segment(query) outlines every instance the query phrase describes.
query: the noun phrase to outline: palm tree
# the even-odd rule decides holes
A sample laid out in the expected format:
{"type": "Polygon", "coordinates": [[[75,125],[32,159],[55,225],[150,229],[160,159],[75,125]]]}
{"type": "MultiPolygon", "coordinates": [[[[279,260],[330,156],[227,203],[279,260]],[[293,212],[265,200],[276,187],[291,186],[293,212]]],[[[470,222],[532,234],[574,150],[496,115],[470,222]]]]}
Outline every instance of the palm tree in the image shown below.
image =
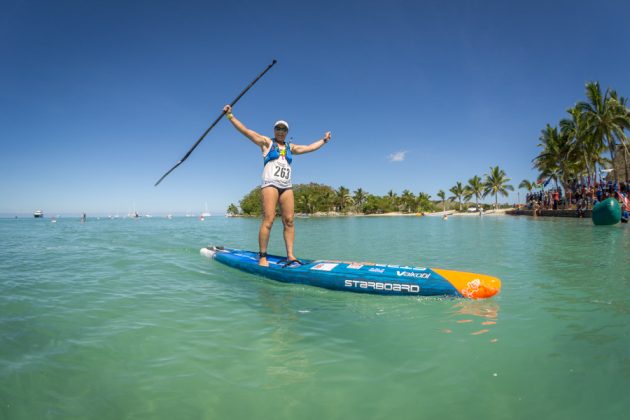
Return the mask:
{"type": "Polygon", "coordinates": [[[334,211],[335,209],[336,198],[336,194],[333,190],[328,190],[323,193],[321,197],[321,201],[318,206],[321,210],[322,208],[328,211],[334,211]]]}
{"type": "Polygon", "coordinates": [[[616,126],[620,128],[615,129],[615,135],[623,148],[624,153],[623,154],[625,173],[625,178],[626,182],[630,179],[628,175],[628,163],[627,159],[628,151],[628,138],[625,134],[625,130],[630,130],[630,110],[627,106],[627,98],[623,97],[617,97],[617,93],[613,90],[610,96],[611,100],[616,101],[614,114],[616,126]]]}
{"type": "MultiPolygon", "coordinates": [[[[627,140],[623,130],[630,127],[630,122],[624,98],[619,99],[616,92],[609,89],[602,95],[600,86],[598,82],[590,82],[586,84],[586,91],[587,101],[578,103],[576,106],[584,115],[587,126],[587,131],[597,145],[604,145],[608,147],[613,163],[617,140],[620,144],[627,145],[627,140]]],[[[615,172],[615,180],[618,176],[615,172]]]]}
{"type": "Polygon", "coordinates": [[[361,189],[363,188],[359,188],[353,192],[353,198],[356,208],[361,209],[367,198],[367,194],[361,189]]]}
{"type": "Polygon", "coordinates": [[[396,193],[393,192],[393,190],[389,190],[391,191],[388,191],[387,196],[389,204],[392,210],[397,210],[398,201],[398,197],[396,193]]]}
{"type": "Polygon", "coordinates": [[[498,208],[498,193],[506,197],[509,195],[508,191],[514,191],[513,185],[507,184],[511,179],[506,177],[506,173],[497,166],[490,168],[490,173],[485,175],[484,190],[484,197],[489,194],[495,195],[495,210],[499,209],[498,208]]]}
{"type": "Polygon", "coordinates": [[[459,210],[461,213],[462,209],[462,198],[464,197],[465,189],[461,182],[457,182],[455,186],[454,186],[449,190],[453,195],[448,200],[453,201],[457,200],[459,203],[459,210]]]}
{"type": "Polygon", "coordinates": [[[560,121],[560,132],[572,146],[571,149],[571,164],[575,167],[576,171],[575,176],[585,171],[590,179],[591,173],[590,164],[595,160],[593,154],[601,155],[602,150],[595,150],[593,147],[594,143],[587,129],[586,119],[578,107],[574,107],[567,110],[571,118],[565,118],[560,121]]]}
{"type": "Polygon", "coordinates": [[[560,121],[560,129],[575,143],[575,151],[576,155],[574,160],[578,160],[583,159],[583,164],[578,165],[578,172],[586,171],[586,174],[589,180],[596,181],[597,175],[597,165],[603,167],[610,161],[602,155],[607,146],[604,143],[594,138],[589,128],[586,116],[578,106],[569,109],[568,112],[572,117],[569,119],[564,119],[560,121]]]}
{"type": "Polygon", "coordinates": [[[347,205],[351,205],[353,202],[352,198],[349,194],[349,190],[341,185],[336,192],[336,203],[337,207],[341,212],[345,211],[347,205]]]}
{"type": "Polygon", "coordinates": [[[446,210],[445,205],[445,200],[446,196],[444,191],[443,190],[439,190],[437,194],[438,197],[442,200],[443,204],[443,212],[447,211],[446,210]]]}
{"type": "Polygon", "coordinates": [[[226,214],[229,215],[233,216],[238,215],[239,211],[236,205],[235,204],[231,203],[228,208],[226,214]]]}
{"type": "Polygon", "coordinates": [[[476,201],[476,207],[481,215],[481,211],[479,207],[479,198],[482,196],[484,187],[481,178],[476,175],[469,179],[468,183],[465,188],[465,199],[470,201],[470,198],[474,196],[476,201]]]}
{"type": "Polygon", "coordinates": [[[431,210],[432,206],[432,204],[430,200],[431,196],[425,193],[421,192],[417,195],[416,201],[417,203],[417,210],[421,212],[431,210]]]}
{"type": "MultiPolygon", "coordinates": [[[[521,189],[526,189],[528,193],[532,193],[531,192],[534,187],[534,183],[526,179],[523,179],[519,185],[518,188],[521,189]]],[[[520,204],[520,193],[519,195],[519,199],[518,203],[520,204]]]]}
{"type": "Polygon", "coordinates": [[[523,180],[522,180],[518,187],[520,189],[525,189],[529,192],[531,192],[534,187],[534,183],[533,183],[526,179],[525,179],[523,180]]]}
{"type": "Polygon", "coordinates": [[[300,207],[301,212],[305,213],[310,214],[314,213],[315,205],[315,199],[313,193],[306,193],[299,196],[297,202],[300,207]]]}
{"type": "Polygon", "coordinates": [[[542,130],[540,138],[541,142],[539,145],[543,147],[543,151],[534,159],[534,165],[541,173],[541,177],[551,177],[555,182],[557,188],[558,180],[566,187],[570,178],[578,173],[578,165],[576,158],[576,149],[567,132],[561,132],[555,127],[551,127],[548,123],[546,128],[542,130]]]}
{"type": "Polygon", "coordinates": [[[415,206],[416,202],[416,199],[413,193],[408,190],[405,189],[402,193],[401,198],[400,196],[400,201],[404,212],[408,213],[412,211],[415,206]]]}
{"type": "Polygon", "coordinates": [[[539,138],[541,142],[537,145],[543,148],[540,154],[533,159],[534,167],[538,169],[543,174],[550,176],[556,176],[560,169],[558,163],[560,154],[558,144],[558,132],[556,128],[554,128],[547,124],[546,128],[542,130],[539,138]]]}

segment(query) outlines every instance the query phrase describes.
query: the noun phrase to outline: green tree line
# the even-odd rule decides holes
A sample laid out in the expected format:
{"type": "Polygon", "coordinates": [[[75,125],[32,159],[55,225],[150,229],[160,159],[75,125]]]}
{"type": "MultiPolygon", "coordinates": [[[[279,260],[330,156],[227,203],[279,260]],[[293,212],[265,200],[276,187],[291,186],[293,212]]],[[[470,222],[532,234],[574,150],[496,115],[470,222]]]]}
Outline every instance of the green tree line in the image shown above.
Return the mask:
{"type": "MultiPolygon", "coordinates": [[[[371,194],[361,188],[352,192],[344,186],[335,189],[327,185],[314,183],[306,184],[297,184],[293,186],[295,201],[295,213],[308,214],[336,212],[338,213],[379,214],[394,212],[409,214],[440,211],[453,210],[463,211],[463,203],[471,201],[474,197],[477,209],[481,206],[479,200],[489,195],[495,196],[495,208],[498,208],[498,195],[507,196],[509,191],[513,191],[505,172],[497,166],[490,168],[490,172],[484,175],[484,179],[476,175],[469,179],[467,186],[458,181],[449,191],[453,194],[447,198],[445,192],[441,190],[436,193],[440,200],[432,200],[429,194],[422,192],[415,194],[408,190],[403,190],[400,195],[391,190],[386,194],[382,196],[371,194]]],[[[239,201],[240,209],[233,203],[229,205],[227,213],[231,215],[239,215],[256,216],[262,214],[261,197],[261,187],[255,187],[239,201]]]]}
{"type": "MultiPolygon", "coordinates": [[[[401,196],[390,190],[387,195],[381,196],[371,194],[360,188],[351,193],[349,189],[343,186],[335,189],[327,185],[315,183],[297,184],[293,186],[295,201],[295,213],[312,214],[320,212],[326,212],[376,214],[391,212],[413,213],[434,211],[435,205],[430,199],[430,195],[423,193],[415,194],[408,190],[404,190],[401,196]]],[[[262,211],[261,204],[261,187],[255,187],[239,201],[241,211],[232,203],[228,208],[228,214],[260,215],[262,211]]]]}

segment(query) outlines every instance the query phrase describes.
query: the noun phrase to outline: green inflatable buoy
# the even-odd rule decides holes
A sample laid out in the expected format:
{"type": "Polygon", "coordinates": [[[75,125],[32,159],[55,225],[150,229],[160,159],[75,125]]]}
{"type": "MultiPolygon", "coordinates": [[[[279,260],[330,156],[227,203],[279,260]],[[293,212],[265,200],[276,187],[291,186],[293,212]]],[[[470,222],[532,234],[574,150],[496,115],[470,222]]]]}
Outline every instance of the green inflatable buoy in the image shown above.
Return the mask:
{"type": "Polygon", "coordinates": [[[608,198],[598,203],[593,207],[592,214],[592,220],[595,225],[613,225],[620,222],[621,218],[621,208],[618,201],[613,198],[608,198]]]}

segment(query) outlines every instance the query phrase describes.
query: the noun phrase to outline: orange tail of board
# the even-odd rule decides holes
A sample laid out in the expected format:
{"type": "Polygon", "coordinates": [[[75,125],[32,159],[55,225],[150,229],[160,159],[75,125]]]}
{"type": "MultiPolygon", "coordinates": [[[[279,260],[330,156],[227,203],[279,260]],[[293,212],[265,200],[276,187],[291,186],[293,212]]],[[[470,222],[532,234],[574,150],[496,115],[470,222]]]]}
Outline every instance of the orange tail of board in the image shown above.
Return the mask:
{"type": "Polygon", "coordinates": [[[447,280],[465,297],[475,299],[488,298],[493,296],[499,292],[501,287],[501,282],[498,278],[487,275],[440,269],[431,269],[435,272],[447,280]]]}

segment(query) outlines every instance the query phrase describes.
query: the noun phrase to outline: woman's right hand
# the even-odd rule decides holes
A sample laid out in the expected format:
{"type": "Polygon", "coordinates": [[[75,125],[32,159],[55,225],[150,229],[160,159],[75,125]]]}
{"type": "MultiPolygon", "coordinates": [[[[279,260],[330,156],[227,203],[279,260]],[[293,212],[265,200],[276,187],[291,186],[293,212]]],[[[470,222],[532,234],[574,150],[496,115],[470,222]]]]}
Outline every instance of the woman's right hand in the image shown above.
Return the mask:
{"type": "Polygon", "coordinates": [[[232,108],[231,105],[227,104],[229,105],[225,105],[223,109],[224,113],[228,114],[232,112],[232,108]]]}

